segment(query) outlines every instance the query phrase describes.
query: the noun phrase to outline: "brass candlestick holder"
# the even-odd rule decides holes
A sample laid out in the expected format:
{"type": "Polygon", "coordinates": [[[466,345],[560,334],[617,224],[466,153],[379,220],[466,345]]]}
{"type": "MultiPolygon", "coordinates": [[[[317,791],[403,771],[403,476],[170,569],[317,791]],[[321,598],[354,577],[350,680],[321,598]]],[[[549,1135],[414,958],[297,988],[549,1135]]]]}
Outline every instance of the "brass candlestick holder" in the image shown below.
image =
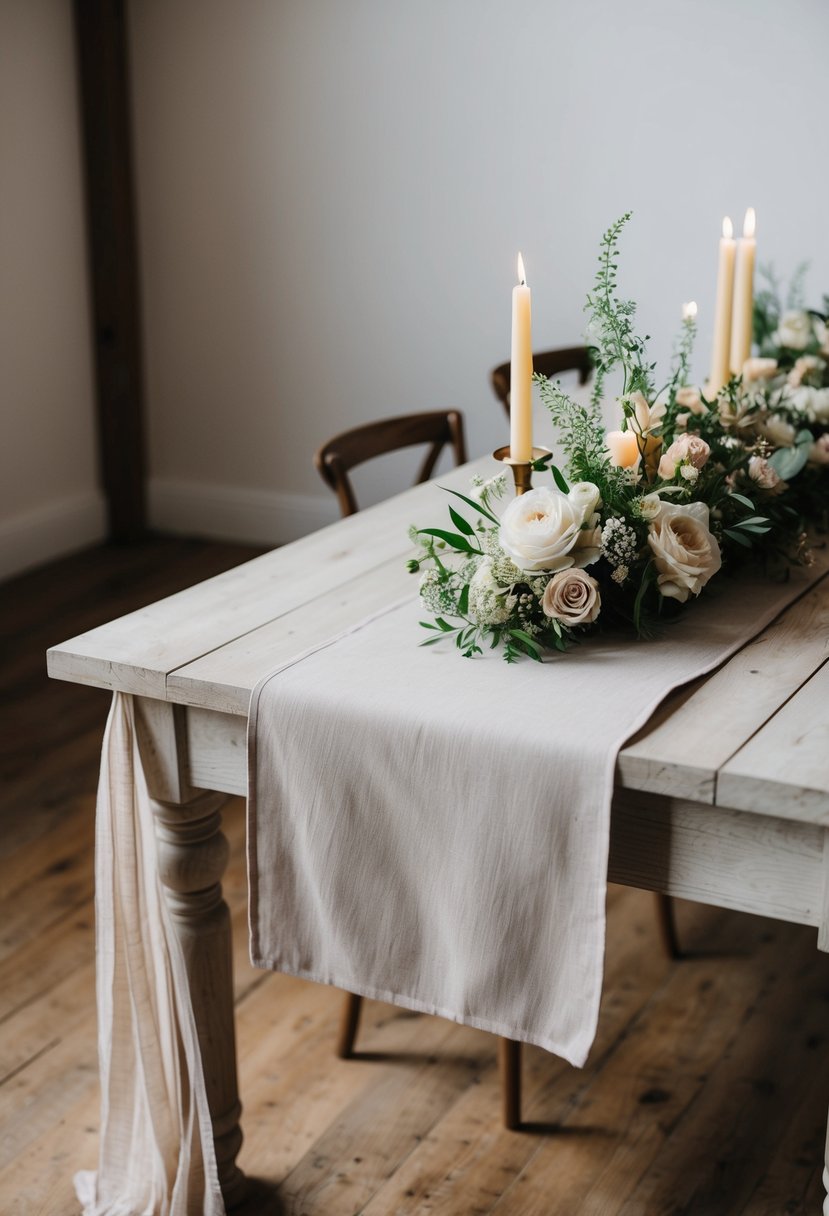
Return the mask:
{"type": "Polygon", "coordinates": [[[510,455],[510,445],[506,445],[493,452],[493,458],[509,466],[514,478],[516,496],[521,495],[532,488],[532,481],[533,463],[552,453],[549,449],[541,447],[532,447],[532,459],[526,462],[513,460],[510,455]]]}

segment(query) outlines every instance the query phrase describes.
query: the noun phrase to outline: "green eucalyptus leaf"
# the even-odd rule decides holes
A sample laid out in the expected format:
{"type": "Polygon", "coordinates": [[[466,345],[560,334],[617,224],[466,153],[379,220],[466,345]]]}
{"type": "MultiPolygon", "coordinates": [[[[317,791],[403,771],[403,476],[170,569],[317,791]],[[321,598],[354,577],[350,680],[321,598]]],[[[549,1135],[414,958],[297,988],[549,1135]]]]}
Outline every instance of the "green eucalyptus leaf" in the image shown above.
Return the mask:
{"type": "Polygon", "coordinates": [[[452,521],[458,529],[460,533],[468,537],[474,535],[474,529],[463,516],[462,516],[451,506],[449,506],[449,511],[452,521]]]}
{"type": "Polygon", "coordinates": [[[492,513],[479,502],[457,491],[443,487],[439,487],[445,491],[453,495],[461,500],[473,509],[477,513],[488,519],[493,523],[497,525],[499,521],[492,513]]]}
{"type": "Polygon", "coordinates": [[[471,545],[465,537],[459,534],[436,528],[420,529],[420,534],[432,536],[443,541],[456,550],[472,554],[480,555],[481,551],[471,545]]]}
{"type": "Polygon", "coordinates": [[[782,480],[789,481],[795,477],[803,468],[807,462],[809,448],[805,443],[792,447],[780,448],[769,458],[768,462],[782,480]]]}
{"type": "Polygon", "coordinates": [[[556,465],[551,465],[551,472],[557,488],[564,494],[569,494],[569,490],[570,488],[564,476],[560,470],[556,465]]]}

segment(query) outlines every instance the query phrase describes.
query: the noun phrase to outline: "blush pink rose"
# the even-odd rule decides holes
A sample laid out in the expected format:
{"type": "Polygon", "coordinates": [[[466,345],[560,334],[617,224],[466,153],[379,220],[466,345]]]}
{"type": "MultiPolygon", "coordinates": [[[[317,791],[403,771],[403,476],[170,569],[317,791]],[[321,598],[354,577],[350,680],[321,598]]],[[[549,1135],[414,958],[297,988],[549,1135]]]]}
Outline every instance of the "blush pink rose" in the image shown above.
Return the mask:
{"type": "Polygon", "coordinates": [[[670,480],[675,476],[677,468],[686,463],[691,465],[698,470],[704,466],[710,455],[710,447],[700,436],[693,434],[684,434],[674,441],[661,457],[658,468],[659,476],[666,480],[670,480]]]}

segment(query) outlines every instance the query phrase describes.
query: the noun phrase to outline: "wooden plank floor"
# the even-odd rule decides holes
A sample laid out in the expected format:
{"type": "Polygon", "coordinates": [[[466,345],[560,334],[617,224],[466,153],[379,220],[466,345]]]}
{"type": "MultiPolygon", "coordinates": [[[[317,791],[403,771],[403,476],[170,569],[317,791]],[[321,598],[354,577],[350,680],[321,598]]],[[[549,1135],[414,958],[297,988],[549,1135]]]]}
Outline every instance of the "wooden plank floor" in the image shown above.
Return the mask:
{"type": "MultiPolygon", "coordinates": [[[[611,889],[606,984],[599,1034],[588,1067],[580,1072],[536,1049],[525,1051],[525,1132],[508,1134],[500,1126],[494,1039],[483,1033],[367,1001],[357,1060],[338,1062],[332,1051],[341,998],[333,990],[253,970],[247,962],[243,806],[232,800],[225,821],[233,852],[225,890],[234,918],[240,1069],[246,1139],[240,1164],[263,1182],[246,1208],[250,1215],[282,1212],[290,1216],[575,1216],[816,1216],[822,1205],[821,1167],[829,1090],[829,960],[816,952],[814,931],[686,904],[677,909],[688,960],[670,964],[660,954],[651,897],[633,890],[611,889]]],[[[133,549],[99,548],[35,572],[0,587],[1,703],[0,748],[0,1211],[6,1216],[70,1216],[78,1211],[70,1184],[73,1170],[95,1166],[97,1121],[92,859],[94,791],[107,696],[96,690],[46,680],[45,647],[254,555],[237,547],[160,539],[133,549]]]]}

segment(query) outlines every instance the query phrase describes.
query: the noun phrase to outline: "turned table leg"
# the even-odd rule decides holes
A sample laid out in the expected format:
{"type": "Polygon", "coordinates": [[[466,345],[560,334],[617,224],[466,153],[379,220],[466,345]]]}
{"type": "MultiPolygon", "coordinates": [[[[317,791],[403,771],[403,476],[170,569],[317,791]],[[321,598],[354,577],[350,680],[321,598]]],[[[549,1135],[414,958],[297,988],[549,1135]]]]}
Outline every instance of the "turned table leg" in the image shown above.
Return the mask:
{"type": "Polygon", "coordinates": [[[219,1179],[226,1206],[232,1207],[244,1197],[246,1179],[235,1163],[243,1139],[239,1121],[241,1110],[237,1083],[230,912],[222,896],[221,879],[228,861],[229,845],[221,830],[221,807],[226,800],[223,794],[191,789],[187,780],[183,709],[162,703],[141,701],[138,721],[142,755],[156,826],[159,874],[164,887],[175,931],[182,948],[201,1051],[207,1098],[212,1120],[219,1179]]]}

